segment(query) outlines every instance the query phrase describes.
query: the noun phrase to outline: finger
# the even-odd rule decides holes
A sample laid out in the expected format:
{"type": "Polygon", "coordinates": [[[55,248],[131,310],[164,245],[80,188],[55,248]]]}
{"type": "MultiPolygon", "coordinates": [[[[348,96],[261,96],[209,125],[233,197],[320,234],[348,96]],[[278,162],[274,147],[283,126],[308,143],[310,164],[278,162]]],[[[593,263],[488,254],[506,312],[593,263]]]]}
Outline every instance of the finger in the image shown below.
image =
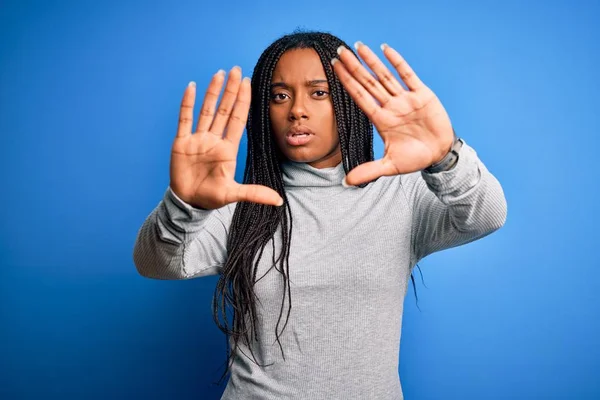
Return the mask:
{"type": "Polygon", "coordinates": [[[384,159],[368,162],[361,164],[350,171],[347,175],[344,181],[346,185],[356,186],[373,180],[382,176],[389,176],[397,174],[393,165],[385,162],[384,159]]]}
{"type": "Polygon", "coordinates": [[[356,42],[355,47],[359,55],[365,62],[369,68],[373,71],[384,88],[392,95],[397,95],[405,91],[403,87],[390,70],[385,65],[377,55],[367,46],[360,42],[356,42]]]}
{"type": "Polygon", "coordinates": [[[416,90],[423,86],[423,84],[412,69],[400,54],[395,50],[386,44],[382,44],[382,49],[386,57],[398,73],[400,77],[410,90],[416,90]]]}
{"type": "Polygon", "coordinates": [[[247,201],[262,204],[278,206],[283,205],[283,200],[277,192],[272,189],[262,185],[236,184],[228,195],[227,202],[234,202],[247,201]]]}
{"type": "Polygon", "coordinates": [[[340,81],[347,91],[357,104],[371,120],[377,113],[381,107],[376,103],[374,98],[369,93],[357,80],[352,77],[347,69],[342,62],[335,58],[331,62],[334,70],[340,81]]]}
{"type": "Polygon", "coordinates": [[[196,132],[207,132],[212,123],[214,118],[216,106],[221,90],[224,81],[225,71],[219,70],[212,78],[205,95],[203,103],[200,112],[196,132]]]}
{"type": "Polygon", "coordinates": [[[340,46],[337,51],[340,59],[352,77],[359,83],[382,105],[387,103],[391,97],[389,92],[382,85],[361,63],[357,57],[349,50],[343,46],[340,46]]]}
{"type": "Polygon", "coordinates": [[[223,132],[231,114],[240,86],[241,78],[241,68],[237,66],[230,71],[225,90],[212,125],[209,130],[220,137],[222,137],[223,132]]]}
{"type": "Polygon", "coordinates": [[[247,77],[242,80],[234,107],[228,123],[224,139],[232,142],[238,147],[247,122],[251,99],[251,93],[250,78],[247,77]]]}
{"type": "Polygon", "coordinates": [[[192,81],[187,86],[183,96],[180,110],[178,128],[177,133],[177,137],[185,137],[191,135],[193,122],[193,111],[195,99],[196,89],[196,83],[192,81]]]}

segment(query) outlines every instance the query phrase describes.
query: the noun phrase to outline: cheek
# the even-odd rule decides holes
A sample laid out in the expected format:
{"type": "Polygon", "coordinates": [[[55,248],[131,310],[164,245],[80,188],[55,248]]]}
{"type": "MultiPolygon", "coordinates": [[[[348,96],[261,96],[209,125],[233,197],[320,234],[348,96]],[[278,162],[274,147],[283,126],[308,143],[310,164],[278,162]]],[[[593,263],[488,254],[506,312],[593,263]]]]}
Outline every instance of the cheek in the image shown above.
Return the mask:
{"type": "Polygon", "coordinates": [[[271,124],[275,132],[279,132],[285,124],[285,115],[284,111],[280,108],[278,107],[276,108],[270,107],[269,111],[269,115],[271,122],[271,124]]]}
{"type": "Polygon", "coordinates": [[[338,140],[338,137],[336,121],[334,111],[332,105],[326,114],[325,116],[324,114],[323,122],[326,123],[326,126],[329,126],[331,130],[331,135],[333,140],[336,141],[338,140]]]}

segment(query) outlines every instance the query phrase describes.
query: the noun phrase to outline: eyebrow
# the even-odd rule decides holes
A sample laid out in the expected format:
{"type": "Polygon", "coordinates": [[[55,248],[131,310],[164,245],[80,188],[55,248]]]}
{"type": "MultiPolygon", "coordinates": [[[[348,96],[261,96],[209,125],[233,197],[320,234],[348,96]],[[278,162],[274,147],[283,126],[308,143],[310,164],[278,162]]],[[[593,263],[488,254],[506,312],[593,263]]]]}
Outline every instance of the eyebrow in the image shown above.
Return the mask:
{"type": "MultiPolygon", "coordinates": [[[[316,86],[320,84],[326,83],[327,85],[328,81],[327,80],[319,79],[316,80],[310,80],[305,82],[306,87],[307,86],[316,86]]],[[[288,88],[289,86],[284,82],[275,82],[270,85],[271,90],[272,89],[276,87],[288,88]]]]}

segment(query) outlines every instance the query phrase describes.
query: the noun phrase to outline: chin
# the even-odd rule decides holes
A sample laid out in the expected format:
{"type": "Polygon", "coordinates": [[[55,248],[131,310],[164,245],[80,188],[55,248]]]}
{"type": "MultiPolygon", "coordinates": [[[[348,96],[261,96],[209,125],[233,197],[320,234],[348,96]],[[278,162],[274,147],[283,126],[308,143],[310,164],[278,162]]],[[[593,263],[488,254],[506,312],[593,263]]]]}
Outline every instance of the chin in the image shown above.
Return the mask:
{"type": "Polygon", "coordinates": [[[315,154],[314,150],[307,148],[286,148],[282,153],[285,158],[295,162],[313,162],[324,156],[319,157],[319,155],[315,154]]]}
{"type": "Polygon", "coordinates": [[[291,161],[297,162],[308,163],[315,162],[319,160],[325,156],[323,155],[319,156],[319,155],[312,154],[308,154],[304,152],[292,152],[294,153],[289,154],[291,153],[284,154],[285,157],[291,161]]]}

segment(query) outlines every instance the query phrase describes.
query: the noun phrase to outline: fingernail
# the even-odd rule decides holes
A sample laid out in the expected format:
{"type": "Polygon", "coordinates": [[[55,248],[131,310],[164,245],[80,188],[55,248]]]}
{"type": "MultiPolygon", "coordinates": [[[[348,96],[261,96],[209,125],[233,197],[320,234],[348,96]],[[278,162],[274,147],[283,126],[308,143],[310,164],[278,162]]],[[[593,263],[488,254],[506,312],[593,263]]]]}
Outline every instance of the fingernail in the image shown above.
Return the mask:
{"type": "Polygon", "coordinates": [[[219,74],[224,75],[225,73],[226,72],[222,69],[219,69],[216,74],[218,75],[219,74]]]}
{"type": "Polygon", "coordinates": [[[334,58],[331,60],[331,64],[334,65],[336,65],[334,64],[340,61],[336,58],[334,58]]]}
{"type": "Polygon", "coordinates": [[[196,82],[192,81],[191,80],[188,84],[188,87],[194,87],[196,86],[196,82]]]}
{"type": "Polygon", "coordinates": [[[358,42],[355,42],[354,46],[357,51],[358,49],[361,45],[362,45],[364,44],[360,41],[356,41],[358,42]]]}
{"type": "Polygon", "coordinates": [[[344,46],[342,45],[338,47],[337,50],[337,54],[340,55],[341,55],[342,52],[344,48],[344,46]]]}
{"type": "Polygon", "coordinates": [[[345,176],[342,182],[342,186],[346,188],[350,187],[351,185],[348,184],[346,180],[346,178],[345,176]]]}
{"type": "Polygon", "coordinates": [[[251,80],[249,77],[244,77],[243,80],[244,81],[248,82],[249,84],[251,80]]]}
{"type": "Polygon", "coordinates": [[[283,199],[279,199],[281,200],[277,203],[277,206],[282,206],[284,204],[284,200],[283,199]]]}
{"type": "Polygon", "coordinates": [[[381,50],[384,51],[387,46],[388,48],[388,44],[384,43],[380,45],[381,50]]]}

